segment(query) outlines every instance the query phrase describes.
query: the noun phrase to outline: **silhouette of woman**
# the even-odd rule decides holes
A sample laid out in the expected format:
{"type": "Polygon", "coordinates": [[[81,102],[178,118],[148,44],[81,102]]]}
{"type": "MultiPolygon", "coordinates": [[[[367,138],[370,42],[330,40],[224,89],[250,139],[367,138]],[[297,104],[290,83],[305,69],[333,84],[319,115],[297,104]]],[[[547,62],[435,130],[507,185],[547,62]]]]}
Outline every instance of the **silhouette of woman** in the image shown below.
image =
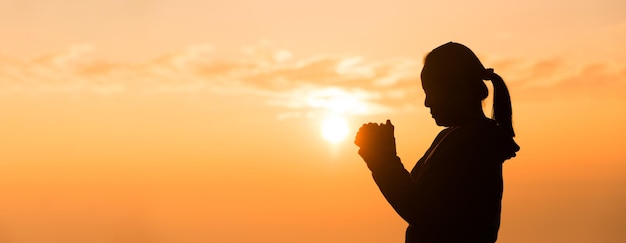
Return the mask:
{"type": "Polygon", "coordinates": [[[360,147],[359,154],[365,161],[383,195],[399,215],[409,224],[406,234],[406,243],[455,242],[496,242],[500,223],[501,203],[503,188],[502,163],[513,156],[520,149],[513,139],[515,135],[512,125],[512,112],[509,92],[502,78],[490,69],[486,69],[472,51],[465,46],[457,43],[449,42],[431,51],[426,57],[421,75],[422,85],[426,95],[425,106],[430,108],[432,116],[438,125],[447,127],[440,132],[424,155],[417,163],[410,173],[405,169],[396,153],[394,127],[388,119],[385,124],[367,123],[360,128],[355,139],[355,144],[360,147]],[[490,80],[494,87],[493,120],[485,117],[482,107],[482,102],[488,95],[488,90],[483,80],[490,80]]]}

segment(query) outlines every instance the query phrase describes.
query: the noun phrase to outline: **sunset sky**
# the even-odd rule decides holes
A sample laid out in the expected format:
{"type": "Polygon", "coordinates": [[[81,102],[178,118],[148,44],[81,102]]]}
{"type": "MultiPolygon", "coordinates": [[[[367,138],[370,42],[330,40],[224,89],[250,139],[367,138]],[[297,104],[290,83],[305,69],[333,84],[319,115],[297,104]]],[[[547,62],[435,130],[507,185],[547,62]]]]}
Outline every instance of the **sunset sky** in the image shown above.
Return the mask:
{"type": "MultiPolygon", "coordinates": [[[[423,57],[432,49],[451,40],[466,45],[476,52],[485,66],[494,68],[507,82],[513,99],[514,124],[521,151],[504,165],[505,186],[499,243],[547,242],[626,242],[626,41],[626,1],[538,1],[448,1],[232,0],[228,1],[134,0],[0,0],[0,243],[147,242],[282,242],[403,242],[406,224],[384,200],[351,140],[361,123],[393,120],[399,155],[408,170],[414,166],[440,130],[423,104],[424,95],[419,80],[423,57]],[[322,128],[347,126],[346,137],[327,138],[322,128]]],[[[485,102],[485,113],[490,114],[491,95],[485,102]]]]}

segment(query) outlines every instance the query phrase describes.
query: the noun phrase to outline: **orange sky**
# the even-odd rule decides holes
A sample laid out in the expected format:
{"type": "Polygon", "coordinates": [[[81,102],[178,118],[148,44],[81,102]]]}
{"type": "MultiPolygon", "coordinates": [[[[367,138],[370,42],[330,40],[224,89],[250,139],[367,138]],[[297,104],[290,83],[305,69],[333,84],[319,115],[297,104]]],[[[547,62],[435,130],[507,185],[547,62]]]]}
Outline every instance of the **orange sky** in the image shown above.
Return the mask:
{"type": "Polygon", "coordinates": [[[361,122],[392,120],[395,124],[399,154],[407,168],[411,168],[441,128],[436,127],[423,103],[419,77],[422,57],[433,48],[448,41],[462,42],[478,53],[486,66],[492,67],[507,80],[513,97],[515,127],[522,150],[515,159],[505,162],[505,191],[500,242],[626,242],[626,197],[625,108],[626,72],[626,5],[620,1],[525,1],[521,3],[490,1],[455,6],[451,1],[230,1],[13,1],[0,1],[0,155],[0,242],[402,242],[405,225],[383,198],[350,141],[361,122]],[[321,138],[321,120],[332,115],[345,117],[351,130],[347,139],[334,145],[321,138]]]}

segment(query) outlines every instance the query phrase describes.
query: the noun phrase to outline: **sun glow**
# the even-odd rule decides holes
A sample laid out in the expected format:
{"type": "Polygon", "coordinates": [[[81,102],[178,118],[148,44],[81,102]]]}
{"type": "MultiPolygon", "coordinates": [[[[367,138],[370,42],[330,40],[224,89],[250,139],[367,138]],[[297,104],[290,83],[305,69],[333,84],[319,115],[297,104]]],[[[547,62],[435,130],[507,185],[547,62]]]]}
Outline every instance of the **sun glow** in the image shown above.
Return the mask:
{"type": "Polygon", "coordinates": [[[331,143],[335,144],[345,140],[350,130],[346,117],[353,115],[371,114],[371,105],[366,101],[369,97],[369,94],[356,90],[349,91],[341,88],[332,87],[323,89],[315,89],[306,95],[303,101],[305,106],[319,112],[315,114],[325,115],[321,121],[321,134],[324,139],[331,143]]]}
{"type": "Polygon", "coordinates": [[[344,140],[348,134],[349,130],[346,119],[340,116],[329,116],[323,120],[321,126],[321,130],[323,138],[332,143],[336,143],[340,142],[344,140]]]}

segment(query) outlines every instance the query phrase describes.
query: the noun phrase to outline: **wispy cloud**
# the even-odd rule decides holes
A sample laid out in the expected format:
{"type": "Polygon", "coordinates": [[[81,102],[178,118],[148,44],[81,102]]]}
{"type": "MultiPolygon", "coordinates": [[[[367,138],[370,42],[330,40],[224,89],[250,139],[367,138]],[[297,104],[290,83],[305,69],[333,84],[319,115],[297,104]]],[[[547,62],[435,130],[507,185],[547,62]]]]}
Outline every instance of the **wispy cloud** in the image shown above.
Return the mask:
{"type": "MultiPolygon", "coordinates": [[[[212,45],[193,45],[177,52],[164,54],[144,62],[134,63],[115,62],[94,58],[97,48],[90,45],[76,45],[59,52],[46,54],[29,60],[20,60],[9,57],[0,57],[0,95],[89,93],[106,96],[119,95],[155,95],[169,93],[205,94],[223,96],[251,96],[270,106],[282,107],[285,111],[280,117],[286,118],[307,116],[311,112],[338,112],[355,115],[394,112],[420,106],[423,99],[419,78],[422,61],[410,58],[397,58],[381,60],[368,60],[361,56],[323,54],[306,57],[298,57],[287,49],[274,47],[268,41],[253,45],[242,48],[242,55],[235,59],[216,59],[212,45]]],[[[605,63],[574,65],[561,58],[542,60],[522,60],[516,59],[488,60],[507,81],[519,100],[543,94],[547,96],[560,93],[598,91],[614,92],[616,88],[623,89],[626,78],[626,65],[622,63],[605,63]]]]}
{"type": "Polygon", "coordinates": [[[517,95],[516,100],[538,100],[554,98],[575,97],[602,97],[620,95],[626,87],[626,63],[609,62],[593,63],[574,63],[562,58],[552,58],[550,59],[532,61],[510,60],[503,60],[496,63],[496,67],[500,66],[501,73],[509,84],[511,90],[517,95]]]}

